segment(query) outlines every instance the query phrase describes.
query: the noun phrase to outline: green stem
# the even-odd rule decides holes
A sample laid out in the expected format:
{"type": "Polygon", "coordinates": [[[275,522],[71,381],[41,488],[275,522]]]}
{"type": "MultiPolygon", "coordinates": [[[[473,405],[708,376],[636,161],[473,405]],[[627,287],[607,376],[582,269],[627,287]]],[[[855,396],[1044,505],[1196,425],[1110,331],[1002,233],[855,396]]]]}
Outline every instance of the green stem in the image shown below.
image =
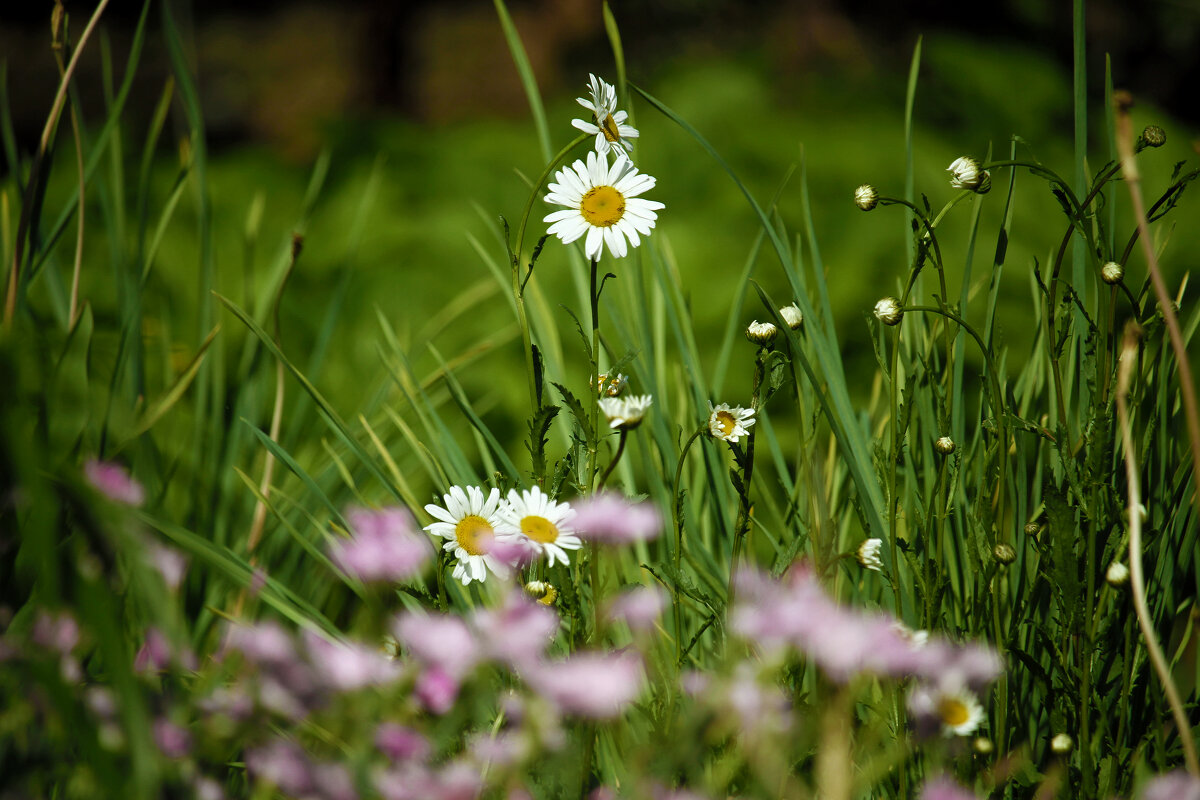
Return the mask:
{"type": "Polygon", "coordinates": [[[590,296],[591,330],[591,378],[586,396],[591,400],[591,418],[592,440],[589,444],[589,454],[590,458],[588,488],[590,493],[594,490],[596,475],[598,471],[599,429],[599,406],[596,396],[599,379],[600,346],[599,339],[599,290],[597,277],[598,273],[598,260],[594,259],[590,261],[590,296]]]}
{"type": "Polygon", "coordinates": [[[616,452],[611,462],[599,480],[596,487],[597,491],[603,488],[607,480],[622,457],[625,448],[627,436],[627,429],[623,428],[620,431],[618,447],[616,452]]]}
{"type": "Polygon", "coordinates": [[[676,645],[676,659],[677,665],[681,664],[682,654],[682,621],[680,597],[678,585],[683,543],[682,524],[679,511],[682,500],[680,493],[680,484],[682,472],[686,457],[690,448],[695,441],[708,427],[706,422],[698,428],[685,443],[680,453],[672,486],[672,512],[675,535],[675,543],[673,557],[674,566],[673,585],[673,611],[676,645]]]}

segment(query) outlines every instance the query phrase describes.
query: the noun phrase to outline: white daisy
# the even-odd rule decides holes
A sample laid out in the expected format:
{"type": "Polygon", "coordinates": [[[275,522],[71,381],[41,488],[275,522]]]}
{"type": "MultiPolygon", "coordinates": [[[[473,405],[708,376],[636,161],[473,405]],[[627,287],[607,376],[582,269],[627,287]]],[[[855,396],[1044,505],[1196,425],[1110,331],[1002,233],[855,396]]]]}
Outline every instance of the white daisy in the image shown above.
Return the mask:
{"type": "Polygon", "coordinates": [[[599,260],[606,244],[613,257],[624,257],[628,251],[626,239],[633,248],[640,245],[639,235],[648,236],[657,218],[656,211],[665,208],[664,204],[637,197],[655,186],[656,178],[641,173],[626,159],[618,158],[610,167],[604,157],[594,151],[587,153],[587,161],[577,160],[570,166],[557,172],[545,200],[550,203],[568,207],[545,216],[543,221],[551,224],[548,232],[555,235],[567,245],[586,235],[585,250],[588,259],[599,260]]]}
{"type": "Polygon", "coordinates": [[[518,494],[516,490],[510,490],[507,504],[500,512],[502,523],[507,531],[523,534],[545,555],[550,566],[560,560],[565,566],[569,561],[566,551],[580,549],[582,542],[575,533],[571,524],[575,511],[566,503],[557,503],[535,485],[531,490],[526,490],[518,494]]]}
{"type": "Polygon", "coordinates": [[[741,436],[748,434],[748,428],[755,424],[755,413],[753,409],[747,409],[739,406],[731,408],[728,404],[723,403],[714,407],[710,406],[710,414],[708,424],[710,434],[715,438],[734,443],[738,442],[741,436]]]}
{"type": "Polygon", "coordinates": [[[641,395],[620,398],[612,397],[601,398],[598,402],[601,410],[609,421],[610,429],[629,430],[638,426],[641,422],[652,402],[652,395],[641,395]]]}
{"type": "Polygon", "coordinates": [[[503,578],[508,576],[508,566],[489,553],[494,542],[506,534],[496,532],[501,523],[501,500],[498,488],[493,488],[485,499],[480,487],[470,486],[466,487],[454,486],[443,497],[445,507],[429,503],[424,509],[438,521],[424,527],[430,533],[447,539],[443,549],[454,553],[458,561],[451,575],[467,586],[472,580],[485,581],[488,570],[503,578]]]}
{"type": "Polygon", "coordinates": [[[856,552],[856,557],[861,566],[869,570],[883,573],[883,564],[880,558],[880,553],[882,545],[882,540],[878,538],[868,538],[861,543],[856,552]]]}
{"type": "Polygon", "coordinates": [[[934,699],[936,714],[940,721],[943,734],[947,736],[965,736],[974,732],[983,720],[983,710],[976,696],[964,687],[956,690],[941,690],[935,692],[934,699]]]}
{"type": "Polygon", "coordinates": [[[591,101],[579,97],[576,101],[593,115],[593,122],[577,119],[572,120],[571,125],[586,133],[595,135],[595,151],[606,156],[611,148],[622,158],[632,148],[629,140],[639,137],[639,131],[625,123],[629,115],[624,111],[616,111],[617,100],[615,87],[589,73],[591,101]]]}

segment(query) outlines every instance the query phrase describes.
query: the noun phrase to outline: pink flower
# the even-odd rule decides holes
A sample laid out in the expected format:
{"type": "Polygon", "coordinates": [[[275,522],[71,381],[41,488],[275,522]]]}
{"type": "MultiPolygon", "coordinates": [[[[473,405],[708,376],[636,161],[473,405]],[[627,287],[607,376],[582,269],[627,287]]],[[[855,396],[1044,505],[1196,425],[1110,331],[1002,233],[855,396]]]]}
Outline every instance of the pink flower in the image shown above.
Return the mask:
{"type": "Polygon", "coordinates": [[[576,512],[573,522],[576,532],[583,538],[600,543],[621,544],[656,538],[661,531],[663,523],[662,516],[654,506],[648,503],[633,503],[616,493],[602,492],[584,499],[574,504],[576,512]]]}
{"type": "Polygon", "coordinates": [[[452,676],[437,666],[433,666],[421,672],[417,679],[414,689],[415,694],[422,704],[431,712],[439,715],[444,714],[452,708],[459,692],[459,682],[452,676]]]}
{"type": "Polygon", "coordinates": [[[536,691],[549,699],[566,712],[594,719],[608,719],[619,715],[641,692],[643,685],[642,667],[637,657],[629,653],[580,653],[557,662],[541,662],[526,670],[525,681],[536,691]]]}
{"type": "Polygon", "coordinates": [[[239,624],[231,625],[226,633],[225,648],[240,651],[250,661],[260,664],[281,664],[295,662],[297,656],[292,637],[275,621],[267,621],[248,626],[239,624]]]}
{"type": "Polygon", "coordinates": [[[51,614],[42,609],[35,620],[31,633],[31,638],[34,644],[45,649],[52,650],[62,655],[67,655],[76,647],[80,638],[80,630],[78,622],[67,612],[51,614]]]}
{"type": "Polygon", "coordinates": [[[501,609],[482,609],[475,612],[472,621],[482,647],[487,656],[520,668],[539,660],[560,626],[557,613],[548,607],[530,600],[516,590],[508,595],[501,609]]]}
{"type": "Polygon", "coordinates": [[[943,775],[926,781],[919,796],[920,800],[977,800],[975,794],[960,786],[951,779],[943,775]]]}
{"type": "Polygon", "coordinates": [[[169,642],[159,629],[152,627],[147,630],[145,642],[135,657],[134,670],[140,673],[163,671],[169,666],[171,658],[171,648],[169,642]]]}
{"type": "Polygon", "coordinates": [[[311,765],[306,754],[298,746],[283,740],[275,740],[267,745],[247,751],[245,757],[246,770],[258,780],[269,783],[290,795],[302,795],[308,791],[312,785],[311,765]]]}
{"type": "Polygon", "coordinates": [[[474,667],[478,659],[478,647],[474,637],[464,621],[458,617],[442,614],[404,613],[394,623],[395,635],[407,650],[426,665],[438,668],[457,682],[474,667]]]}
{"type": "Polygon", "coordinates": [[[117,464],[89,458],[84,464],[84,474],[93,487],[112,500],[117,502],[136,507],[141,506],[145,500],[145,492],[140,483],[132,479],[125,468],[117,464]]]}
{"type": "Polygon", "coordinates": [[[176,759],[184,757],[191,748],[191,737],[185,729],[165,719],[156,719],[153,725],[154,739],[159,749],[167,758],[176,759]]]}
{"type": "Polygon", "coordinates": [[[150,564],[160,573],[167,587],[173,590],[178,589],[182,582],[188,565],[187,558],[177,550],[154,542],[147,543],[146,551],[150,564]]]}
{"type": "Polygon", "coordinates": [[[417,534],[412,517],[405,508],[391,507],[376,511],[353,509],[346,514],[353,536],[333,542],[329,548],[331,559],[344,571],[366,582],[400,582],[418,575],[433,554],[428,541],[417,534]]]}
{"type": "Polygon", "coordinates": [[[375,740],[376,747],[383,753],[393,760],[402,761],[412,760],[421,761],[425,760],[430,753],[431,747],[425,736],[413,729],[394,723],[382,723],[376,731],[375,740]]]}
{"type": "Polygon", "coordinates": [[[380,652],[362,644],[332,641],[312,631],[304,631],[304,638],[310,661],[322,682],[336,691],[352,691],[370,686],[377,686],[396,680],[400,677],[400,666],[380,652]]]}
{"type": "Polygon", "coordinates": [[[1141,800],[1200,800],[1200,780],[1182,771],[1175,771],[1157,777],[1146,784],[1140,796],[1141,800]]]}
{"type": "Polygon", "coordinates": [[[643,633],[652,631],[667,603],[667,597],[661,589],[653,586],[641,586],[629,590],[616,597],[609,606],[609,617],[614,620],[624,620],[632,631],[643,633]]]}

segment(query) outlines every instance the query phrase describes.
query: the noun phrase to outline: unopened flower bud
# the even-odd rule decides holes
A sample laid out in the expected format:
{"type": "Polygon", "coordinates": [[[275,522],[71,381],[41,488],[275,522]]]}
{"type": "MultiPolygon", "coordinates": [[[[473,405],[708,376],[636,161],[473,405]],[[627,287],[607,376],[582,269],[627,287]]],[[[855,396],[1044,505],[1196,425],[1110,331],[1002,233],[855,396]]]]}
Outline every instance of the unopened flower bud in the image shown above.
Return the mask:
{"type": "Polygon", "coordinates": [[[1119,284],[1122,281],[1124,272],[1122,265],[1111,260],[1103,265],[1101,271],[1101,278],[1106,284],[1113,285],[1119,284]]]}
{"type": "Polygon", "coordinates": [[[781,317],[791,330],[795,330],[799,329],[803,322],[803,313],[795,302],[778,310],[781,317]]]}
{"type": "Polygon", "coordinates": [[[599,397],[617,397],[621,395],[627,387],[628,379],[625,375],[618,373],[610,377],[609,373],[602,373],[597,376],[597,392],[599,397]]]}
{"type": "Polygon", "coordinates": [[[1105,579],[1108,584],[1115,588],[1123,586],[1129,581],[1130,573],[1128,567],[1118,561],[1114,561],[1109,566],[1106,572],[1105,579]]]}
{"type": "Polygon", "coordinates": [[[1067,733],[1059,733],[1052,738],[1050,745],[1051,749],[1055,754],[1062,755],[1069,754],[1073,748],[1073,740],[1067,733]]]}
{"type": "Polygon", "coordinates": [[[988,755],[992,753],[994,749],[994,746],[992,741],[986,737],[977,737],[972,744],[973,749],[977,754],[984,755],[988,755]]]}
{"type": "Polygon", "coordinates": [[[524,588],[527,593],[539,603],[549,606],[554,604],[558,594],[556,588],[550,583],[539,581],[531,581],[526,583],[524,588]]]}
{"type": "Polygon", "coordinates": [[[878,538],[869,538],[862,542],[856,552],[856,558],[860,565],[866,569],[882,573],[883,571],[883,564],[879,556],[882,545],[882,540],[878,538]]]}
{"type": "Polygon", "coordinates": [[[1012,546],[1006,543],[1000,543],[995,546],[993,553],[997,561],[1003,565],[1008,565],[1012,563],[1016,560],[1016,551],[1012,546]]]}
{"type": "Polygon", "coordinates": [[[984,170],[978,186],[975,190],[977,194],[986,194],[991,190],[992,186],[990,171],[984,170]]]}
{"type": "Polygon", "coordinates": [[[1140,138],[1143,143],[1148,147],[1154,148],[1161,147],[1166,141],[1166,136],[1165,132],[1161,127],[1154,125],[1149,125],[1144,128],[1140,138]]]}
{"type": "Polygon", "coordinates": [[[876,207],[878,203],[878,192],[874,187],[868,184],[862,184],[855,191],[854,199],[857,206],[864,211],[869,211],[876,207]]]}
{"type": "Polygon", "coordinates": [[[947,456],[952,454],[956,449],[956,444],[950,436],[941,436],[935,441],[934,446],[938,453],[947,456]]]}
{"type": "MultiPolygon", "coordinates": [[[[956,189],[963,189],[971,191],[979,191],[987,174],[978,160],[971,157],[964,156],[955,160],[947,169],[951,174],[951,186],[956,189]]],[[[988,187],[990,190],[990,175],[989,177],[988,187]]]]}
{"type": "Polygon", "coordinates": [[[899,302],[895,297],[885,297],[877,302],[874,307],[874,313],[875,317],[885,324],[891,326],[899,324],[901,320],[903,312],[899,302]]]}
{"type": "Polygon", "coordinates": [[[1032,537],[1036,537],[1041,530],[1041,526],[1036,522],[1029,522],[1023,528],[1025,535],[1032,537]]]}
{"type": "Polygon", "coordinates": [[[777,334],[777,328],[773,323],[767,322],[760,323],[755,319],[748,327],[745,333],[748,340],[759,345],[768,345],[774,340],[777,334]]]}

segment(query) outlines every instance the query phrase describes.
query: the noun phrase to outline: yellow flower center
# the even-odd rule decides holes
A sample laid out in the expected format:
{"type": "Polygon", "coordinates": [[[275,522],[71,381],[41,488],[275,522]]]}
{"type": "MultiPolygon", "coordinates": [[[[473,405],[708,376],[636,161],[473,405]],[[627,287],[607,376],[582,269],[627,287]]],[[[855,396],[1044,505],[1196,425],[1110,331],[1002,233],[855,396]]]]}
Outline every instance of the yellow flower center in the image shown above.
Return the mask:
{"type": "Polygon", "coordinates": [[[521,518],[521,530],[529,538],[540,543],[554,543],[558,537],[559,532],[556,526],[545,517],[531,515],[521,518]]]}
{"type": "Polygon", "coordinates": [[[737,426],[737,422],[734,416],[729,411],[721,410],[716,413],[717,424],[721,431],[723,436],[727,437],[733,434],[737,426]]]}
{"type": "Polygon", "coordinates": [[[597,121],[597,124],[607,141],[611,143],[618,142],[621,138],[619,133],[618,126],[610,113],[603,122],[597,121]]]}
{"type": "Polygon", "coordinates": [[[589,224],[599,227],[609,227],[617,223],[623,216],[625,209],[625,197],[612,186],[597,186],[589,190],[583,197],[580,210],[584,218],[589,224]]]}
{"type": "Polygon", "coordinates": [[[954,698],[942,698],[938,703],[938,712],[944,724],[952,727],[956,727],[962,725],[968,721],[970,717],[970,710],[965,703],[958,699],[954,698]]]}
{"type": "Polygon", "coordinates": [[[484,555],[490,550],[490,546],[494,536],[494,530],[487,520],[477,515],[466,515],[458,522],[455,528],[455,534],[457,542],[469,555],[474,556],[484,555]]]}

